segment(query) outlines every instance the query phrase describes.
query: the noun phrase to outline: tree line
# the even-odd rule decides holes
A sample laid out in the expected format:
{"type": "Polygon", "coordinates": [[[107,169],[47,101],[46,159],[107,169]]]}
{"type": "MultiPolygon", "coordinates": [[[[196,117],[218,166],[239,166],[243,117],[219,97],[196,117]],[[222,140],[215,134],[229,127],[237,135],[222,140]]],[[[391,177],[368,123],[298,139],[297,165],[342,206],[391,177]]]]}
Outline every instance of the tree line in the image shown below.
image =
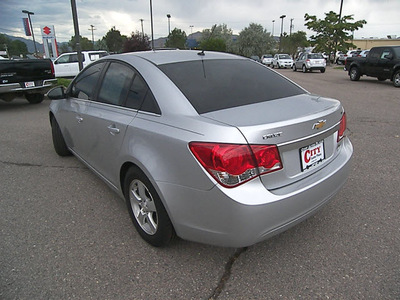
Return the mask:
{"type": "MultiPolygon", "coordinates": [[[[305,31],[298,31],[289,35],[285,32],[279,39],[279,51],[277,47],[277,41],[261,24],[251,23],[240,32],[238,36],[233,35],[233,31],[226,24],[214,25],[211,29],[203,29],[201,40],[197,42],[194,48],[197,49],[232,53],[248,57],[257,55],[261,56],[267,53],[286,53],[295,56],[299,49],[303,49],[310,46],[314,47],[316,52],[334,53],[336,51],[345,51],[356,46],[351,43],[353,33],[367,24],[365,20],[354,21],[353,15],[340,16],[334,12],[325,13],[325,19],[319,19],[315,16],[305,14],[304,18],[306,27],[315,33],[308,40],[305,31]]],[[[106,50],[112,53],[121,53],[147,50],[151,49],[151,42],[149,36],[138,31],[132,32],[130,36],[125,36],[114,26],[99,41],[93,42],[85,37],[81,37],[80,44],[82,50],[106,50]]],[[[183,49],[193,48],[188,42],[187,34],[179,28],[174,28],[168,36],[165,43],[165,47],[183,49]]],[[[28,53],[20,41],[3,41],[0,34],[0,44],[7,44],[9,49],[24,54],[28,53]]],[[[69,42],[58,47],[60,53],[76,50],[75,38],[71,37],[69,42]]]]}

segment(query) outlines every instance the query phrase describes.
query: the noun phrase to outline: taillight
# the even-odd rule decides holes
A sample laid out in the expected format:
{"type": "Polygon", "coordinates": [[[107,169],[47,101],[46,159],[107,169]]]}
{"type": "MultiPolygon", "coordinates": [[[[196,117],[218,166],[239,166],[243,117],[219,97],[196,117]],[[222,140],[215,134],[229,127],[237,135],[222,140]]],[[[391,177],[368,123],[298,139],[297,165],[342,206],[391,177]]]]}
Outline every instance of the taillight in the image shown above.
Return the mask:
{"type": "Polygon", "coordinates": [[[337,141],[339,142],[345,135],[345,131],[347,126],[346,122],[346,113],[344,112],[340,121],[340,123],[338,133],[337,141]]]}
{"type": "Polygon", "coordinates": [[[55,71],[53,62],[50,62],[51,66],[51,68],[52,76],[55,77],[55,71]]]}
{"type": "Polygon", "coordinates": [[[200,163],[217,181],[226,187],[234,187],[252,179],[260,175],[282,169],[282,165],[278,150],[275,145],[257,145],[235,144],[224,144],[196,142],[190,142],[189,148],[200,163]]]}

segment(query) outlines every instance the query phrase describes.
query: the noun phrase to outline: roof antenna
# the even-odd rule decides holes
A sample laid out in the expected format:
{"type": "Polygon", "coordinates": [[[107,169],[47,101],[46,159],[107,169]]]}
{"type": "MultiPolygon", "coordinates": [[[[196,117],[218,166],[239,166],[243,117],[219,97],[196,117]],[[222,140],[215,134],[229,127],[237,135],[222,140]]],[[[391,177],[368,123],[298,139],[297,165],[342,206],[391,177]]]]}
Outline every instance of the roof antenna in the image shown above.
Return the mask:
{"type": "MultiPolygon", "coordinates": [[[[212,28],[211,29],[211,33],[209,37],[208,37],[206,41],[209,41],[211,38],[217,26],[217,24],[214,24],[212,28]]],[[[205,55],[204,50],[203,48],[202,51],[198,53],[198,55],[203,56],[205,55]]]]}

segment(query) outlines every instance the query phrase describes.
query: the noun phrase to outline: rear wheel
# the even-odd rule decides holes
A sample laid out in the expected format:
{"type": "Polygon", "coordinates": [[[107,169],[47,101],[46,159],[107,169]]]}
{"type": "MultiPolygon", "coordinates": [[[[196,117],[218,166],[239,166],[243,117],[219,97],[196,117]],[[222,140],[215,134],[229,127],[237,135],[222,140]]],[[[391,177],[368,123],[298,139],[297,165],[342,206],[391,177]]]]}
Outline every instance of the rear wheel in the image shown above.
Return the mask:
{"type": "Polygon", "coordinates": [[[37,93],[33,94],[26,94],[25,97],[31,105],[32,104],[36,104],[41,103],[44,99],[44,95],[42,94],[37,93]]]}
{"type": "Polygon", "coordinates": [[[168,215],[155,189],[149,180],[141,170],[133,166],[126,174],[124,182],[124,193],[129,213],[133,223],[140,236],[147,242],[152,245],[158,247],[167,245],[176,235],[168,215]]]}
{"type": "Polygon", "coordinates": [[[57,122],[53,116],[51,119],[53,145],[56,152],[59,156],[67,156],[71,155],[71,153],[66,145],[66,144],[59,126],[57,122]]]}
{"type": "Polygon", "coordinates": [[[393,85],[396,87],[400,87],[400,70],[399,70],[397,71],[396,71],[393,77],[393,85]]]}
{"type": "Polygon", "coordinates": [[[321,73],[325,73],[325,69],[326,68],[320,70],[321,73]]]}
{"type": "Polygon", "coordinates": [[[353,81],[357,81],[359,80],[361,75],[360,76],[360,72],[358,68],[356,67],[352,67],[350,70],[350,79],[353,81]]]}

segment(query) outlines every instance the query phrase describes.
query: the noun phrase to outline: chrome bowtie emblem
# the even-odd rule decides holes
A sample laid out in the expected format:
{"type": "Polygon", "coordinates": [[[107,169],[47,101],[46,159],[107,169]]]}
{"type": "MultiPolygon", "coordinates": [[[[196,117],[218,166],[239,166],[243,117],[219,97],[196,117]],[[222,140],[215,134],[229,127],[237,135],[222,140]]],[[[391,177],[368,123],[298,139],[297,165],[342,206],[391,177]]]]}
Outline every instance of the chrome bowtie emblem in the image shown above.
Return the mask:
{"type": "Polygon", "coordinates": [[[326,120],[319,120],[318,122],[313,124],[312,129],[317,129],[317,130],[322,128],[326,123],[326,120]]]}

